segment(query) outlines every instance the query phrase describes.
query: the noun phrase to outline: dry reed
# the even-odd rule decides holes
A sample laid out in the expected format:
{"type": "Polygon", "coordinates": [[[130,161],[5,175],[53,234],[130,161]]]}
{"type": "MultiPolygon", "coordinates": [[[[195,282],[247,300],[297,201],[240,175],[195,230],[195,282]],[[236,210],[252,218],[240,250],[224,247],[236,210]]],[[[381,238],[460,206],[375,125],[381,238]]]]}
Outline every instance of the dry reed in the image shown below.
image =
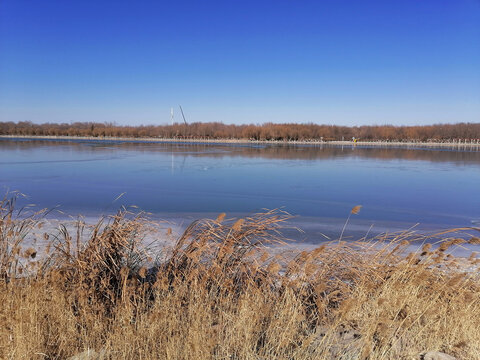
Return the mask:
{"type": "MultiPolygon", "coordinates": [[[[469,272],[454,269],[456,258],[447,256],[449,248],[463,244],[457,237],[446,238],[433,246],[420,244],[408,255],[412,243],[428,240],[429,244],[434,243],[434,237],[425,238],[409,232],[376,238],[370,241],[326,243],[309,252],[279,254],[282,247],[281,226],[291,217],[284,212],[270,211],[240,220],[228,219],[222,214],[215,220],[205,220],[192,223],[165,256],[165,260],[152,262],[142,245],[146,223],[142,218],[122,211],[110,218],[103,219],[85,236],[85,225],[79,221],[74,235],[62,226],[56,234],[49,234],[50,250],[34,258],[35,248],[20,250],[27,232],[40,224],[39,213],[23,218],[14,209],[14,200],[5,199],[0,204],[0,359],[64,359],[89,349],[101,351],[105,359],[410,359],[427,350],[440,350],[464,359],[480,359],[480,287],[475,256],[465,263],[471,267],[469,272]]],[[[478,242],[472,236],[470,243],[478,242]]]]}

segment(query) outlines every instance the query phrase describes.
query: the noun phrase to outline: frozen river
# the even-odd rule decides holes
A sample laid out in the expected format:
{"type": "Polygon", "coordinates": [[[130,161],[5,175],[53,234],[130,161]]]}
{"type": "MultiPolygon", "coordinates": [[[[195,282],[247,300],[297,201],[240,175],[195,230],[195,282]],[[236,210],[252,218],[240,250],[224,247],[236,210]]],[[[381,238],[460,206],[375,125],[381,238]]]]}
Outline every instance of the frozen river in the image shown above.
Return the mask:
{"type": "Polygon", "coordinates": [[[408,228],[418,223],[417,228],[438,229],[449,227],[478,226],[480,219],[480,153],[474,149],[427,149],[338,146],[242,145],[84,141],[71,141],[0,139],[0,191],[17,190],[28,195],[28,202],[43,207],[56,207],[70,215],[82,214],[89,217],[114,212],[122,205],[135,205],[156,217],[186,223],[200,217],[216,217],[217,213],[226,212],[228,216],[239,216],[267,209],[280,208],[298,217],[293,222],[306,231],[301,240],[314,242],[323,234],[332,237],[339,233],[352,207],[356,205],[363,205],[359,214],[352,217],[345,234],[363,233],[372,226],[374,232],[391,231],[408,228]]]}

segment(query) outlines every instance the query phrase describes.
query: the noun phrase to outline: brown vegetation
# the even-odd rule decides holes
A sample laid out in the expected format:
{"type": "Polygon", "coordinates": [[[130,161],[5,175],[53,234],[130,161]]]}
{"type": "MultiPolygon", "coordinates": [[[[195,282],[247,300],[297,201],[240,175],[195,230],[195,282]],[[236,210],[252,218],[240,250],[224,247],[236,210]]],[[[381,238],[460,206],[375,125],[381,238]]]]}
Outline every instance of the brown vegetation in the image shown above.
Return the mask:
{"type": "Polygon", "coordinates": [[[291,141],[350,140],[354,137],[361,140],[370,141],[380,140],[385,141],[476,141],[480,139],[480,123],[443,124],[424,126],[394,126],[390,125],[376,126],[359,126],[351,127],[331,125],[301,124],[278,124],[268,123],[261,125],[228,125],[221,123],[201,123],[148,126],[123,126],[111,124],[91,123],[54,124],[56,123],[34,124],[30,122],[0,122],[0,135],[59,136],[127,137],[136,138],[154,137],[165,138],[210,139],[235,139],[258,140],[291,141]]]}
{"type": "MultiPolygon", "coordinates": [[[[0,206],[0,359],[64,359],[88,349],[95,349],[107,359],[409,359],[426,350],[440,350],[465,359],[480,359],[480,285],[474,273],[465,273],[455,269],[457,259],[447,254],[449,248],[466,242],[453,237],[406,255],[405,250],[417,237],[408,232],[378,239],[374,242],[332,243],[294,255],[280,254],[266,245],[281,242],[280,229],[289,214],[273,211],[239,220],[226,219],[223,213],[215,220],[197,221],[191,225],[168,252],[153,266],[147,250],[142,247],[142,234],[147,224],[141,218],[122,211],[108,221],[97,224],[85,239],[82,235],[85,226],[79,222],[77,231],[72,235],[62,226],[57,233],[45,235],[51,245],[44,254],[33,257],[36,249],[22,249],[27,235],[41,224],[41,214],[37,213],[25,218],[14,210],[12,199],[5,199],[0,206]]],[[[472,255],[467,265],[478,268],[478,259],[472,255]]],[[[472,245],[479,239],[471,238],[472,245]]]]}

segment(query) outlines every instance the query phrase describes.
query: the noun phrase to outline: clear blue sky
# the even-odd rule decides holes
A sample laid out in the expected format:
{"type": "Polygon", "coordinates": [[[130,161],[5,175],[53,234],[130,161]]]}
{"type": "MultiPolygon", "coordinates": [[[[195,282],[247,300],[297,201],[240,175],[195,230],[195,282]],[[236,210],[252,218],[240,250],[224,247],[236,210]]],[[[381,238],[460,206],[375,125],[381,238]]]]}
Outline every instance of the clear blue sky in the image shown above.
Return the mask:
{"type": "Polygon", "coordinates": [[[169,122],[169,107],[183,105],[188,121],[222,121],[228,123],[302,122],[352,125],[369,124],[425,124],[447,122],[480,122],[480,0],[334,1],[102,1],[98,0],[50,1],[0,0],[0,121],[66,122],[77,121],[115,122],[119,124],[160,124],[169,122]]]}

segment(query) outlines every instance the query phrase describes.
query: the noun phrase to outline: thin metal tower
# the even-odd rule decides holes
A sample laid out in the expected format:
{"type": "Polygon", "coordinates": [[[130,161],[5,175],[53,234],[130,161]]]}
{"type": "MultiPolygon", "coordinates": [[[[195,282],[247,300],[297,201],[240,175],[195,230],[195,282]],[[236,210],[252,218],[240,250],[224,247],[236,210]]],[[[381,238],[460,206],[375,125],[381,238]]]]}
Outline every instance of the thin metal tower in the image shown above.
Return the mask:
{"type": "Polygon", "coordinates": [[[186,126],[187,124],[184,114],[183,110],[181,106],[182,105],[179,105],[183,119],[183,120],[185,124],[186,126]]]}

